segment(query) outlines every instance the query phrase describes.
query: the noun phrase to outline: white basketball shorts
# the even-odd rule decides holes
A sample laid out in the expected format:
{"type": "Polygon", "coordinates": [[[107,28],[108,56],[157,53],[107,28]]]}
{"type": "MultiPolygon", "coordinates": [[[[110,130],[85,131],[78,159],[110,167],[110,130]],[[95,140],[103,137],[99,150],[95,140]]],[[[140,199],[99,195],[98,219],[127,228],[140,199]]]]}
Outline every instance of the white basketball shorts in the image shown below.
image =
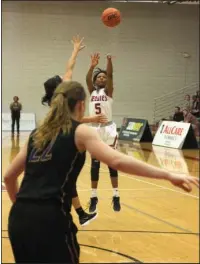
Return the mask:
{"type": "Polygon", "coordinates": [[[103,141],[105,143],[115,149],[117,148],[118,138],[117,127],[115,123],[111,121],[107,124],[92,125],[92,127],[96,130],[100,137],[103,141]]]}

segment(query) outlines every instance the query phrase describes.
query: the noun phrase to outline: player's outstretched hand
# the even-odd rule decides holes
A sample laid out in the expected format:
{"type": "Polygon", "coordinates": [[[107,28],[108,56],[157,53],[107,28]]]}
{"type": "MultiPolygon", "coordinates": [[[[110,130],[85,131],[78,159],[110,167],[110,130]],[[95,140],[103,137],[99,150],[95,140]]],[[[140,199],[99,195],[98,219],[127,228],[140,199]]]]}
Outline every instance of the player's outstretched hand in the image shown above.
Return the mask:
{"type": "Polygon", "coordinates": [[[77,35],[76,37],[75,35],[72,39],[72,42],[74,46],[74,49],[78,51],[79,51],[85,48],[85,47],[84,43],[83,45],[84,37],[83,38],[79,37],[79,35],[77,35]]]}
{"type": "Polygon", "coordinates": [[[171,173],[170,172],[169,179],[173,185],[177,186],[177,187],[181,188],[185,191],[187,192],[191,192],[192,190],[192,185],[196,185],[199,189],[199,178],[194,177],[182,174],[183,175],[179,174],[171,173]]]}
{"type": "Polygon", "coordinates": [[[91,65],[92,67],[96,67],[98,65],[100,57],[100,54],[99,53],[95,53],[91,55],[91,65]]]}

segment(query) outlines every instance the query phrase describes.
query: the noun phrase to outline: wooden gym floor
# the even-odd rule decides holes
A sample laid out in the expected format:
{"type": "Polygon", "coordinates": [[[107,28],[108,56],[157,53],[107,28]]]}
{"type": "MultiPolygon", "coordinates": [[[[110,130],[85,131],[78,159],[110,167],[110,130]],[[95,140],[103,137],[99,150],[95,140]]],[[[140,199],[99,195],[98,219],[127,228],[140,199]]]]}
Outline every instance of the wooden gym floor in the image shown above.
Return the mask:
{"type": "MultiPolygon", "coordinates": [[[[164,181],[159,181],[127,175],[120,173],[119,180],[122,210],[118,213],[113,212],[111,202],[112,194],[112,190],[109,178],[108,170],[104,164],[101,167],[99,187],[98,192],[99,197],[98,210],[98,218],[89,225],[85,227],[80,226],[76,215],[72,209],[75,222],[79,228],[78,239],[81,246],[81,252],[80,263],[121,263],[125,262],[168,263],[199,263],[199,192],[197,188],[188,194],[164,181]]],[[[119,149],[123,152],[153,165],[166,168],[171,171],[183,173],[189,173],[194,176],[199,177],[199,154],[198,150],[191,150],[181,151],[159,147],[155,147],[150,144],[135,144],[120,143],[119,149]]],[[[10,133],[2,133],[2,175],[10,162],[18,152],[28,137],[28,133],[23,132],[17,140],[17,137],[11,139],[10,133]]],[[[2,193],[2,263],[13,263],[13,258],[7,232],[7,221],[11,203],[5,190],[2,193]]],[[[90,195],[90,158],[88,154],[84,168],[79,178],[78,185],[78,191],[83,207],[87,208],[90,195]]]]}

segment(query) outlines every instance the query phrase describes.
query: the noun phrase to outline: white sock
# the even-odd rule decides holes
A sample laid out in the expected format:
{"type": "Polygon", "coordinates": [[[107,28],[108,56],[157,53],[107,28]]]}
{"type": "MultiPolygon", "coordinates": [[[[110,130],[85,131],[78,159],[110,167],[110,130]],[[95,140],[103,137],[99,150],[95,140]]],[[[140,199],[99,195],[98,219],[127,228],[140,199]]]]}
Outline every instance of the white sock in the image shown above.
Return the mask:
{"type": "Polygon", "coordinates": [[[92,192],[91,197],[97,197],[97,189],[92,189],[92,192]]]}
{"type": "Polygon", "coordinates": [[[118,188],[113,188],[113,196],[118,197],[119,197],[119,193],[118,188]]]}

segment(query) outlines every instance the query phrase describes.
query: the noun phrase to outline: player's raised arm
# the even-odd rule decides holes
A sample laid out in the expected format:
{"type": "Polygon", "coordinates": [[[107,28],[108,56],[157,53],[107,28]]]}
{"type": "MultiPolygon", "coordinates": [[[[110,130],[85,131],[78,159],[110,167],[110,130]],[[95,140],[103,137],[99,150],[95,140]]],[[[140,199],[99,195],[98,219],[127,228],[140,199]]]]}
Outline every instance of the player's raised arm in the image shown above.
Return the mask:
{"type": "Polygon", "coordinates": [[[107,74],[107,78],[106,93],[108,96],[112,98],[113,94],[113,72],[112,57],[111,55],[107,55],[107,68],[106,70],[107,74]]]}
{"type": "Polygon", "coordinates": [[[76,61],[77,56],[79,52],[80,51],[86,46],[83,43],[84,38],[80,38],[79,36],[76,36],[72,38],[72,41],[74,48],[71,56],[67,63],[66,73],[64,74],[63,81],[68,81],[72,80],[72,75],[73,71],[76,61]]]}
{"type": "Polygon", "coordinates": [[[95,54],[91,55],[91,63],[90,67],[86,76],[86,81],[89,93],[91,94],[93,92],[94,88],[92,78],[94,68],[98,65],[100,57],[100,54],[98,53],[93,53],[95,54]]]}
{"type": "Polygon", "coordinates": [[[98,160],[106,164],[110,167],[117,170],[130,174],[134,174],[140,176],[157,179],[162,179],[170,181],[174,185],[181,188],[185,191],[190,192],[192,189],[192,183],[198,187],[199,187],[199,179],[195,177],[171,173],[162,169],[149,165],[146,163],[138,160],[132,157],[123,154],[118,151],[114,150],[107,145],[101,140],[96,132],[91,128],[85,125],[81,125],[77,128],[75,138],[77,147],[81,151],[87,150],[90,154],[98,160]]]}

